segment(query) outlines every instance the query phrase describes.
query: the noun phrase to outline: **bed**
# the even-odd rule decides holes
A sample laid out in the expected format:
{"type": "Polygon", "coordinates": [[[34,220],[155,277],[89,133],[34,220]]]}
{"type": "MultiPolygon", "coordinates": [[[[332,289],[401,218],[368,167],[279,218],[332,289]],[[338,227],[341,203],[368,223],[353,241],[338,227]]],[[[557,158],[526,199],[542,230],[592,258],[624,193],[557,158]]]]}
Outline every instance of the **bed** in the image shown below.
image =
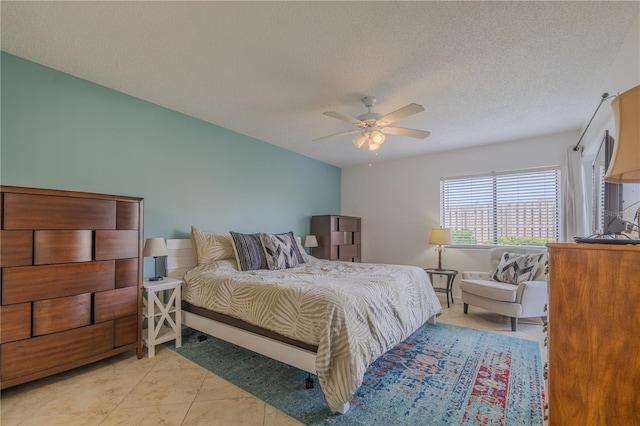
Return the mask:
{"type": "Polygon", "coordinates": [[[349,408],[349,400],[360,385],[368,365],[381,355],[405,339],[426,321],[433,325],[442,308],[424,270],[413,266],[366,264],[328,261],[314,258],[305,254],[305,264],[286,270],[259,270],[239,272],[235,260],[226,259],[198,265],[190,239],[168,240],[167,276],[183,280],[183,325],[243,347],[316,375],[327,404],[332,412],[345,413],[349,408]]]}

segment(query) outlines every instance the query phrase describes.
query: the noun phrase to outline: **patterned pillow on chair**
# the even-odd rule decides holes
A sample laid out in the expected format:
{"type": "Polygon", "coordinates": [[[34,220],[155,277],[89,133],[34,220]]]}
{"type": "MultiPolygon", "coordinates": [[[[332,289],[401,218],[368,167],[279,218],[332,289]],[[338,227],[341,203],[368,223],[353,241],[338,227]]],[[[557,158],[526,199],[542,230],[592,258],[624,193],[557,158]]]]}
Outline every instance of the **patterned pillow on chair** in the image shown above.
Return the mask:
{"type": "Polygon", "coordinates": [[[517,254],[505,252],[502,257],[496,270],[493,274],[492,278],[496,281],[518,285],[519,284],[526,281],[531,281],[538,271],[540,267],[544,267],[541,261],[545,258],[544,253],[532,254],[517,254]]]}

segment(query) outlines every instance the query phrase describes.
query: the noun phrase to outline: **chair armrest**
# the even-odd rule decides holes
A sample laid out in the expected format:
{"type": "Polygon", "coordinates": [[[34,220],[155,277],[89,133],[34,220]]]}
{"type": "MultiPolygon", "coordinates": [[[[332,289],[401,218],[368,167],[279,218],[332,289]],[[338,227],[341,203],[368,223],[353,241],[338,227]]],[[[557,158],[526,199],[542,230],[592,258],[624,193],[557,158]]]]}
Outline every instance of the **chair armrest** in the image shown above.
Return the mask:
{"type": "Polygon", "coordinates": [[[520,284],[517,291],[516,299],[516,303],[521,303],[523,311],[522,316],[545,316],[544,307],[547,303],[548,298],[548,294],[547,290],[548,284],[546,281],[527,281],[520,284]]]}
{"type": "Polygon", "coordinates": [[[492,278],[491,274],[487,272],[471,271],[463,271],[461,274],[461,279],[466,279],[487,280],[492,280],[492,278]]]}

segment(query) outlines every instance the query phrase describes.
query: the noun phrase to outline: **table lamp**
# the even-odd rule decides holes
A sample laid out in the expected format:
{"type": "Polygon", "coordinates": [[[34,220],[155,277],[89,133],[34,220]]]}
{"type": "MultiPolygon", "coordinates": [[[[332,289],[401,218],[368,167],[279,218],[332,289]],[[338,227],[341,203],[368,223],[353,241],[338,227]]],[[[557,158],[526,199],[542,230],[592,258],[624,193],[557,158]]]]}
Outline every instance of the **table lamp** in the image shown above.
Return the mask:
{"type": "Polygon", "coordinates": [[[438,252],[438,265],[437,270],[443,270],[441,261],[442,253],[444,250],[442,246],[451,244],[451,236],[450,229],[446,228],[433,228],[431,232],[429,240],[429,244],[434,244],[438,246],[434,249],[438,252]]]}
{"type": "Polygon", "coordinates": [[[318,244],[317,239],[315,235],[307,235],[305,239],[305,245],[304,243],[305,248],[311,248],[318,247],[318,244]]]}
{"type": "Polygon", "coordinates": [[[164,278],[158,274],[158,269],[157,258],[161,256],[168,256],[168,250],[164,238],[150,238],[146,240],[144,249],[143,253],[144,257],[154,257],[155,267],[155,276],[149,279],[149,281],[160,281],[164,278]]]}

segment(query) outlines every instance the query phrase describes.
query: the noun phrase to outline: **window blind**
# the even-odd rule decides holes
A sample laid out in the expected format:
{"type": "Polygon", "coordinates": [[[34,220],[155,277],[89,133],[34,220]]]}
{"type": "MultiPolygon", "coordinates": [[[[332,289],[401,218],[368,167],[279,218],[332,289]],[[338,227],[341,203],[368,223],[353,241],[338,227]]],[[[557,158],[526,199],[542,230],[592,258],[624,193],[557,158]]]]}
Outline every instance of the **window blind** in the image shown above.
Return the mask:
{"type": "Polygon", "coordinates": [[[557,241],[559,228],[559,170],[555,168],[540,169],[511,172],[493,172],[489,174],[467,177],[441,178],[441,226],[451,229],[453,245],[517,245],[536,246],[557,241]]]}

